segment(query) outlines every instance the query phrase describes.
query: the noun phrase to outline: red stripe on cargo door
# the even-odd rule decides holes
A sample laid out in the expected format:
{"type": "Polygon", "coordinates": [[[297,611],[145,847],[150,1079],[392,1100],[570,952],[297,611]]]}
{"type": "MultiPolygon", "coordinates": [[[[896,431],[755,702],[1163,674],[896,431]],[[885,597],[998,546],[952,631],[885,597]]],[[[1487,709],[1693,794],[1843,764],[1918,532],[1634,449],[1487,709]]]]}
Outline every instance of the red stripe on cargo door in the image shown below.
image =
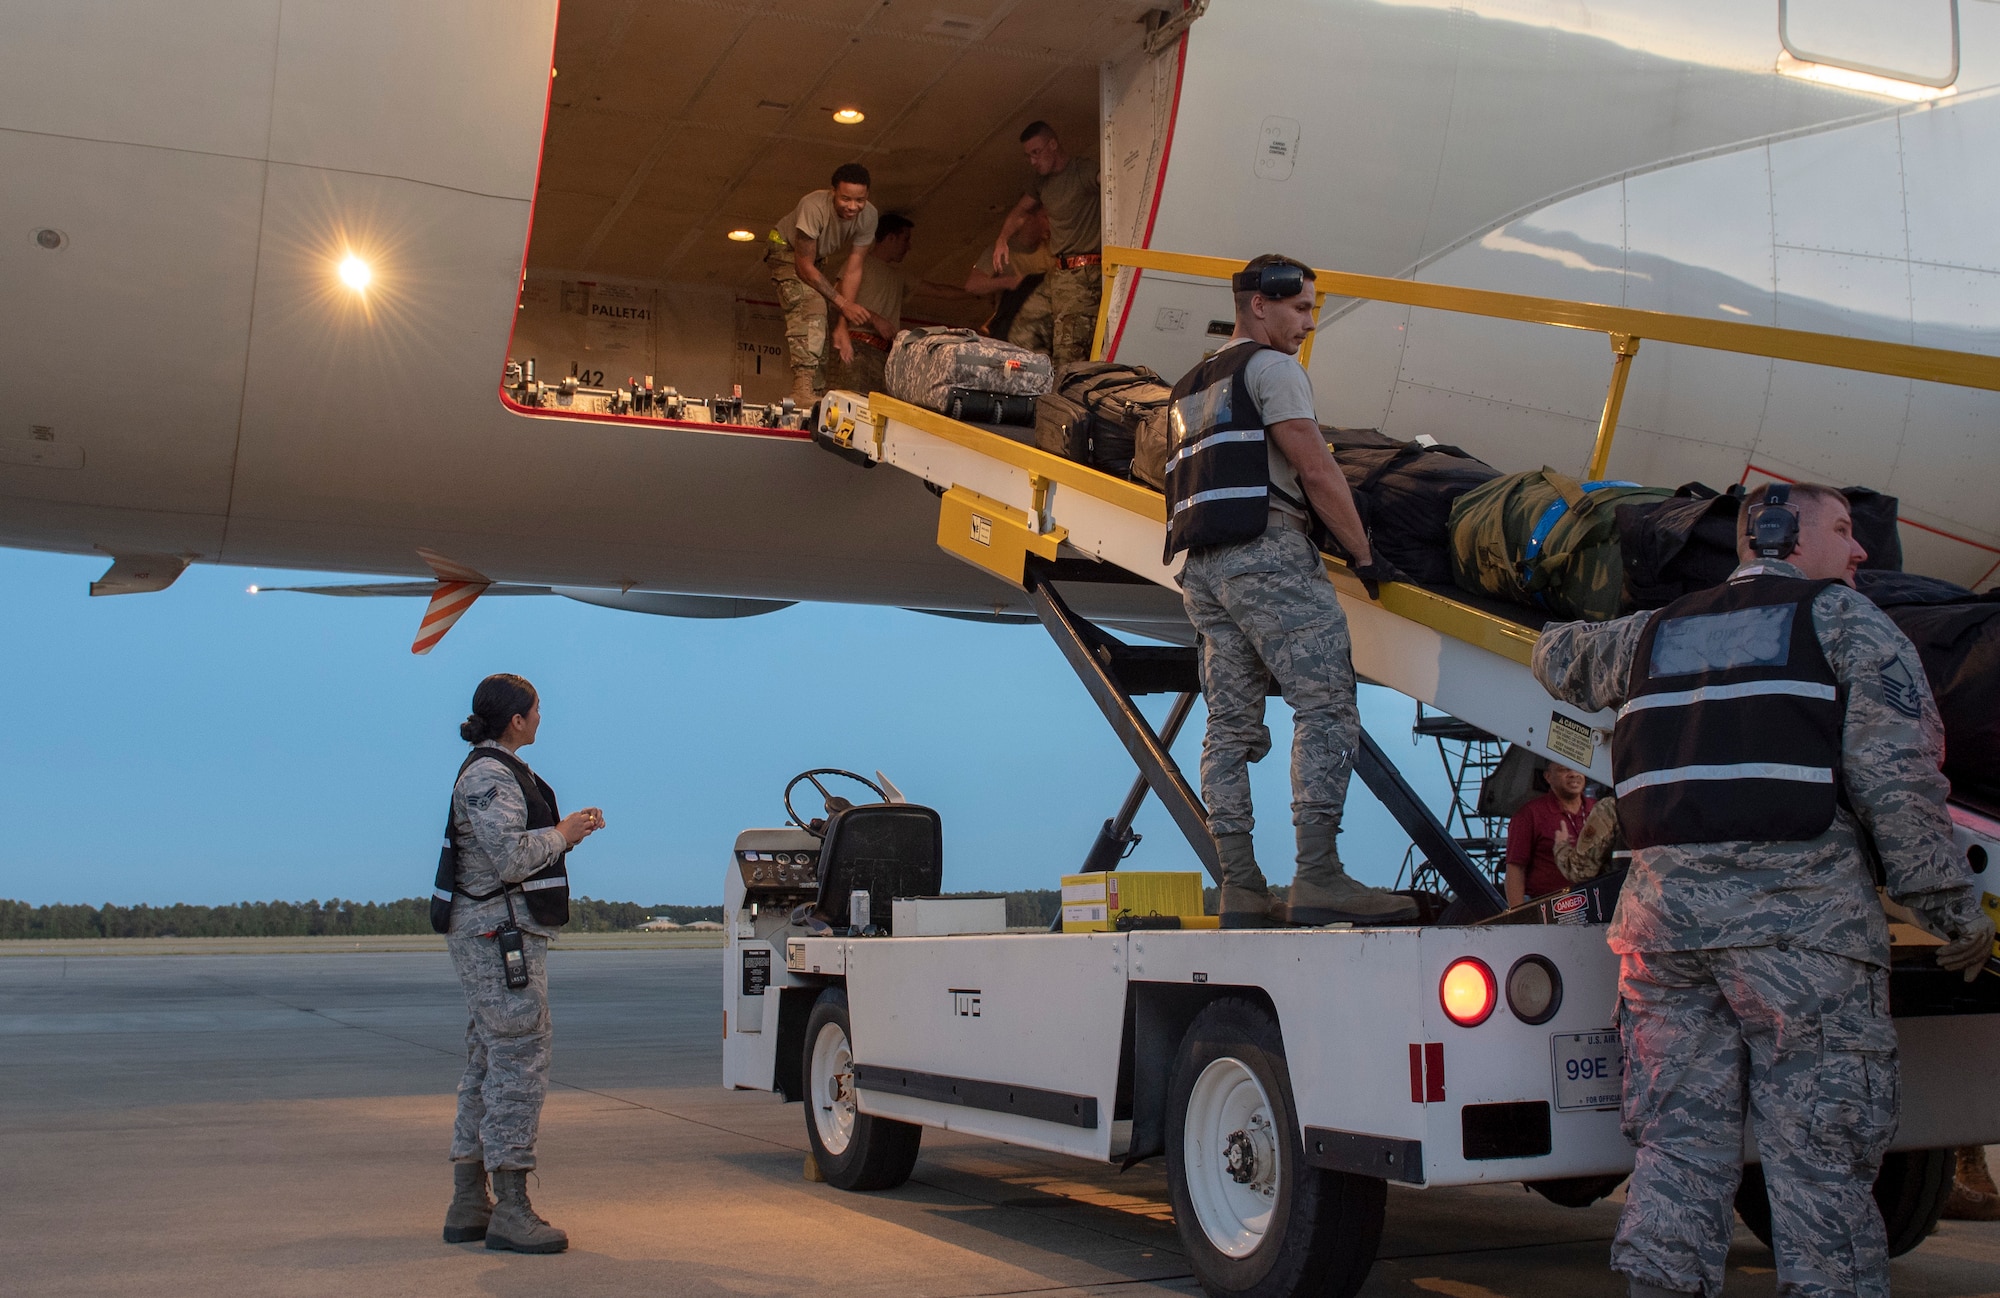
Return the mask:
{"type": "Polygon", "coordinates": [[[1439,1041],[1424,1044],[1425,1102],[1442,1102],[1446,1100],[1443,1044],[1439,1041]]]}
{"type": "Polygon", "coordinates": [[[1410,1100],[1415,1103],[1422,1103],[1424,1098],[1424,1082],[1423,1049],[1419,1043],[1411,1043],[1409,1047],[1410,1089],[1410,1100]]]}

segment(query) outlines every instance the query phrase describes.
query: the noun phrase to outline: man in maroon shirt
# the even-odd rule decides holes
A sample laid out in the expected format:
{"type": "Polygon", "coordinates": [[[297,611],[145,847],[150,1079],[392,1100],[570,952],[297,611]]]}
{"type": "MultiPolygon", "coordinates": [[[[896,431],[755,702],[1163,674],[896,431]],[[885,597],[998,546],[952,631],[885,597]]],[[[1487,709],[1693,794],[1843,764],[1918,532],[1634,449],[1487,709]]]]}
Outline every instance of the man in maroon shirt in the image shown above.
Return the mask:
{"type": "Polygon", "coordinates": [[[1508,906],[1518,906],[1528,899],[1563,890],[1570,884],[1556,864],[1554,850],[1558,831],[1568,843],[1575,841],[1595,800],[1583,798],[1586,781],[1584,773],[1551,761],[1544,773],[1550,792],[1525,803],[1510,821],[1505,858],[1505,883],[1508,906]]]}

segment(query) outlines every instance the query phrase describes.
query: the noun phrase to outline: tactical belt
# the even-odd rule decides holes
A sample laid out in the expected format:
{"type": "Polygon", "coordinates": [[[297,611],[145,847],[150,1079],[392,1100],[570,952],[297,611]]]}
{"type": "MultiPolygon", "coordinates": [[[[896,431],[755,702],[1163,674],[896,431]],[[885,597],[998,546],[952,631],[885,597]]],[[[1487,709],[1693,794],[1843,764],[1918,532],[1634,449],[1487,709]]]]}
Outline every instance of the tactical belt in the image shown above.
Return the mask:
{"type": "Polygon", "coordinates": [[[1305,518],[1274,507],[1269,510],[1268,525],[1281,525],[1302,534],[1310,534],[1310,526],[1305,518]]]}
{"type": "Polygon", "coordinates": [[[1103,259],[1101,254],[1080,254],[1076,255],[1063,255],[1055,258],[1059,267],[1066,270],[1101,264],[1103,259]]]}
{"type": "Polygon", "coordinates": [[[865,345],[877,350],[885,352],[892,350],[892,345],[891,341],[874,332],[850,329],[849,336],[852,341],[865,345]]]}

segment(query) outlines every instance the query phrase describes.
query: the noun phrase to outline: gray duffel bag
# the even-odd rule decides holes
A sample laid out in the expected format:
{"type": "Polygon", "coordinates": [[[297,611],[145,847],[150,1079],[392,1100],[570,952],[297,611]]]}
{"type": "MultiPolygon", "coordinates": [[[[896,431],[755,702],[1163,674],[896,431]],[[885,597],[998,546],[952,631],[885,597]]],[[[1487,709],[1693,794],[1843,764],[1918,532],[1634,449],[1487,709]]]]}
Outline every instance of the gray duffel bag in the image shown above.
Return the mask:
{"type": "Polygon", "coordinates": [[[932,410],[944,411],[954,388],[1006,396],[1038,396],[1051,390],[1053,374],[1049,357],[961,328],[912,328],[898,333],[886,363],[884,384],[891,395],[932,410]]]}

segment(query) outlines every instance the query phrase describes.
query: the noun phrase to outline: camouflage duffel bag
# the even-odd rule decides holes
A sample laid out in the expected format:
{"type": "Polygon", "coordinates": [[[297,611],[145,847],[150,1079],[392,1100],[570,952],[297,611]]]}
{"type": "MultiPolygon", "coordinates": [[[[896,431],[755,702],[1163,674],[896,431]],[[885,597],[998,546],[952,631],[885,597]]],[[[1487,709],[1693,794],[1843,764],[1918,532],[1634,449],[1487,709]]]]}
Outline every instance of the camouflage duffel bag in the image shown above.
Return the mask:
{"type": "Polygon", "coordinates": [[[1450,515],[1453,579],[1460,587],[1544,610],[1558,618],[1600,621],[1620,615],[1625,603],[1624,574],[1616,520],[1617,505],[1647,504],[1672,498],[1672,490],[1619,481],[1582,482],[1545,466],[1543,470],[1501,476],[1462,494],[1452,505],[1450,515]]]}
{"type": "Polygon", "coordinates": [[[912,328],[898,333],[886,363],[885,384],[890,395],[934,411],[944,411],[953,388],[1006,396],[1040,396],[1052,387],[1052,366],[1049,357],[966,329],[912,328]]]}

